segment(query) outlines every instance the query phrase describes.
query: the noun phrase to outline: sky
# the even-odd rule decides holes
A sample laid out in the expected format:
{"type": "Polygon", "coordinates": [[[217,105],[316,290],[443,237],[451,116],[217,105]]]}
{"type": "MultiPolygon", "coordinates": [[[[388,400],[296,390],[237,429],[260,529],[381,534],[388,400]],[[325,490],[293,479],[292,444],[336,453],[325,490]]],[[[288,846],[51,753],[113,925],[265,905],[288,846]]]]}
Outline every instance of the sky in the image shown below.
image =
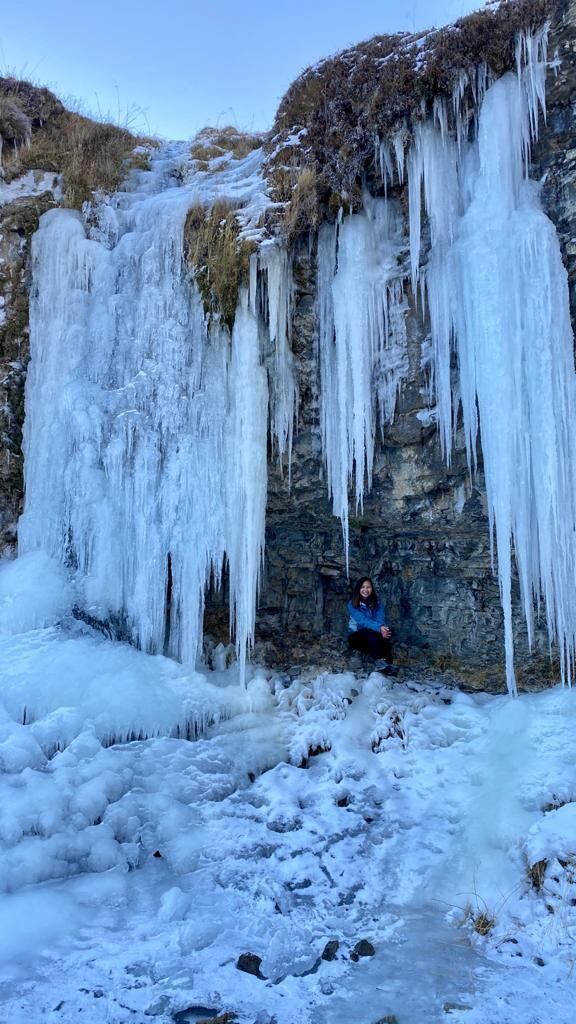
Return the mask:
{"type": "Polygon", "coordinates": [[[124,123],[134,130],[169,138],[189,138],[206,125],[223,126],[231,123],[240,129],[258,131],[270,128],[281,96],[304,68],[339,50],[377,34],[442,26],[483,5],[483,0],[292,0],[282,5],[270,0],[105,0],[89,5],[80,0],[29,0],[23,5],[0,0],[0,73],[21,76],[49,88],[88,112],[124,123]]]}

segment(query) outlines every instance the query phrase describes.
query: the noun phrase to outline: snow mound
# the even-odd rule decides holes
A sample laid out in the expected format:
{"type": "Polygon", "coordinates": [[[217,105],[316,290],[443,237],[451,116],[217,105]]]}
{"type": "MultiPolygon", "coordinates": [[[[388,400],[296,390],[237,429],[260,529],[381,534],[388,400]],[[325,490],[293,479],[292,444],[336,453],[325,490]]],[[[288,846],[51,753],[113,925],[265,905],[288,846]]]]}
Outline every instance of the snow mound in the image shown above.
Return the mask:
{"type": "Polygon", "coordinates": [[[72,611],[73,593],[64,570],[58,563],[41,551],[32,551],[12,561],[6,560],[0,562],[0,634],[15,634],[53,625],[72,611]]]}

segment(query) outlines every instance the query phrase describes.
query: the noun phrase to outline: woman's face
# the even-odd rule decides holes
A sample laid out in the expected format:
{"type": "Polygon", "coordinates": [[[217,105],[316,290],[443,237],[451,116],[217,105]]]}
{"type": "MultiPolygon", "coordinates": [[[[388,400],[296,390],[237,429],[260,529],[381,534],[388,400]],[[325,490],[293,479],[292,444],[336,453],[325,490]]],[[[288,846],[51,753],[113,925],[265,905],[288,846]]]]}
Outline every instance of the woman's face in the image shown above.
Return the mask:
{"type": "Polygon", "coordinates": [[[366,579],[362,584],[360,588],[360,596],[365,600],[371,596],[372,592],[372,587],[371,583],[366,579]]]}

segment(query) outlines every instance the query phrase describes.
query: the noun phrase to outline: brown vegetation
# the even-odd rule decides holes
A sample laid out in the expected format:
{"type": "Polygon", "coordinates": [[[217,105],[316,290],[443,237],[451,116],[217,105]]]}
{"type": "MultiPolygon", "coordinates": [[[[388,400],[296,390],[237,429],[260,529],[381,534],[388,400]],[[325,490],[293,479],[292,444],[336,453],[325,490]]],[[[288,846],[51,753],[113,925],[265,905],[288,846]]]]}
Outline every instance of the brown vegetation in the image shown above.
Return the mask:
{"type": "Polygon", "coordinates": [[[18,101],[13,97],[0,95],[0,162],[2,158],[3,146],[10,145],[14,148],[29,144],[32,130],[31,121],[18,101]]]}
{"type": "Polygon", "coordinates": [[[208,209],[198,203],[189,210],[185,226],[184,239],[186,257],[193,270],[207,316],[219,316],[231,331],[237,307],[239,288],[248,281],[250,257],[255,248],[254,243],[240,238],[240,228],[232,205],[227,200],[218,200],[208,209]]]}
{"type": "MultiPolygon", "coordinates": [[[[30,169],[42,169],[62,174],[65,206],[78,207],[98,190],[110,192],[116,189],[134,161],[138,162],[138,155],[133,157],[134,147],[142,142],[127,129],[111,123],[100,122],[68,110],[50,91],[13,78],[0,78],[0,133],[6,138],[2,125],[3,111],[17,111],[21,126],[20,137],[12,136],[13,145],[5,156],[5,175],[10,180],[30,169]],[[30,127],[27,136],[23,129],[26,124],[30,127]]],[[[17,116],[13,115],[12,122],[15,130],[17,126],[17,116]]]]}
{"type": "Polygon", "coordinates": [[[481,936],[487,936],[492,930],[496,922],[496,918],[485,911],[480,911],[472,916],[472,926],[474,931],[481,936]]]}
{"type": "MultiPolygon", "coordinates": [[[[272,196],[278,204],[290,201],[286,181],[293,190],[304,167],[315,175],[317,202],[324,214],[331,216],[342,206],[355,208],[362,178],[373,160],[375,137],[383,138],[402,127],[409,139],[412,124],[429,115],[435,97],[449,96],[463,71],[475,80],[476,69],[484,64],[494,79],[514,67],[516,36],[521,29],[541,27],[549,11],[549,0],[504,0],[457,21],[453,26],[414,35],[403,33],[377,36],[309,68],[291,85],[280,104],[268,144],[267,175],[272,196]]],[[[474,103],[469,85],[470,105],[474,103]]]]}
{"type": "Polygon", "coordinates": [[[282,218],[283,232],[290,242],[301,232],[316,227],[319,221],[319,214],[316,181],[316,172],[314,168],[305,167],[297,169],[295,183],[291,185],[291,178],[289,174],[284,188],[288,188],[286,205],[282,218]]]}
{"type": "Polygon", "coordinates": [[[192,158],[199,162],[199,170],[207,170],[210,161],[228,154],[237,159],[241,159],[262,145],[264,136],[258,133],[246,133],[232,126],[228,126],[220,129],[208,127],[204,128],[193,140],[190,151],[192,158]]]}
{"type": "Polygon", "coordinates": [[[539,891],[542,888],[548,864],[547,859],[543,859],[536,862],[528,867],[528,877],[532,887],[539,891]]]}

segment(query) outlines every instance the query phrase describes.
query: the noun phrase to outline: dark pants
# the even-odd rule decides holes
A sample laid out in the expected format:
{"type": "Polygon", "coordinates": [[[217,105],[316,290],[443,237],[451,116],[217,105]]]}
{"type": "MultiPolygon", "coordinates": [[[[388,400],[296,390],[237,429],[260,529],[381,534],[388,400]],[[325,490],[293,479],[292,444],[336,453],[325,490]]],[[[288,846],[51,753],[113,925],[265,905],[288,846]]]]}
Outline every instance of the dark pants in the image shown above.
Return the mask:
{"type": "Polygon", "coordinates": [[[353,649],[367,654],[377,659],[384,659],[387,663],[392,663],[392,645],[390,639],[382,637],[380,633],[370,629],[360,629],[349,634],[348,639],[349,646],[353,649]]]}

